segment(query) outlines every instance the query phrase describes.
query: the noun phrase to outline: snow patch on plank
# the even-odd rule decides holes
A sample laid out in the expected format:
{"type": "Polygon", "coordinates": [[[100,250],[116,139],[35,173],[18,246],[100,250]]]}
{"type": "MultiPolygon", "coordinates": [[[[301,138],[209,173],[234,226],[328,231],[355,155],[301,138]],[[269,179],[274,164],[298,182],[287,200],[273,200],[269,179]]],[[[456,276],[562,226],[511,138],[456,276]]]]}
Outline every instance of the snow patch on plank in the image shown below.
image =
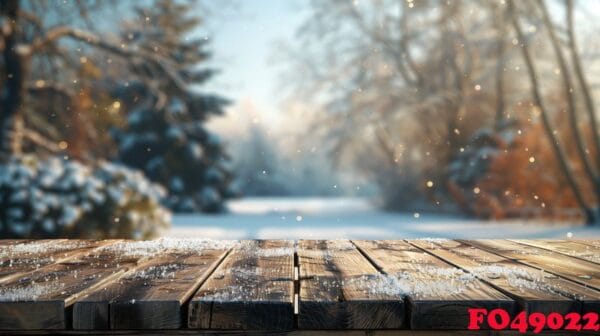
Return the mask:
{"type": "Polygon", "coordinates": [[[259,242],[260,241],[252,240],[250,241],[242,241],[236,249],[241,252],[248,257],[264,258],[277,257],[292,256],[296,249],[292,246],[287,247],[261,248],[259,242]]]}
{"type": "MultiPolygon", "coordinates": [[[[381,295],[399,297],[411,296],[415,298],[436,296],[437,297],[446,297],[461,294],[473,286],[476,279],[473,275],[454,268],[425,267],[416,272],[402,272],[394,274],[381,274],[367,275],[347,280],[344,285],[350,285],[357,288],[365,293],[373,295],[381,295]]],[[[330,285],[336,285],[334,282],[330,285]]]]}
{"type": "Polygon", "coordinates": [[[565,290],[553,283],[548,281],[548,279],[554,279],[558,276],[542,271],[544,270],[534,271],[521,268],[521,267],[497,265],[484,265],[472,269],[471,273],[477,277],[484,280],[497,279],[505,279],[507,284],[517,291],[522,292],[530,290],[554,294],[558,294],[577,299],[574,294],[565,290]]]}
{"type": "Polygon", "coordinates": [[[125,277],[126,279],[133,280],[150,280],[167,279],[171,279],[175,278],[175,273],[180,270],[185,268],[185,266],[181,264],[172,264],[162,265],[156,266],[152,266],[134,273],[125,277]]]}
{"type": "Polygon", "coordinates": [[[30,301],[34,301],[41,297],[55,292],[61,289],[65,286],[64,283],[56,283],[30,283],[25,286],[15,286],[0,288],[0,302],[30,301]]]}
{"type": "Polygon", "coordinates": [[[280,247],[282,248],[277,248],[259,249],[255,251],[256,256],[261,257],[273,257],[292,256],[294,253],[294,248],[292,247],[280,247]]]}
{"type": "Polygon", "coordinates": [[[51,253],[58,252],[80,248],[86,246],[85,242],[77,241],[62,241],[58,242],[52,241],[44,241],[40,242],[33,242],[4,246],[0,247],[0,258],[18,257],[29,254],[51,253]]]}
{"type": "Polygon", "coordinates": [[[151,257],[166,253],[191,253],[196,252],[200,254],[205,250],[226,250],[235,246],[239,242],[232,240],[193,239],[183,239],[161,238],[161,239],[146,241],[122,242],[100,248],[99,252],[109,252],[116,253],[122,256],[135,257],[151,257]]]}

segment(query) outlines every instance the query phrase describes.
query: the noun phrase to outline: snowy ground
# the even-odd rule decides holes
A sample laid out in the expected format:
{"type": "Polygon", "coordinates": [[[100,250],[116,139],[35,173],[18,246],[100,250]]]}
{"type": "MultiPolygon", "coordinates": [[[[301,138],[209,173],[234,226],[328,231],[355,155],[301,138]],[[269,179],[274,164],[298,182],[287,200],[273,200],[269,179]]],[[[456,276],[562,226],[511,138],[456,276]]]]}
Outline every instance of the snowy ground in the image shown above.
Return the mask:
{"type": "Polygon", "coordinates": [[[600,228],[593,229],[584,227],[580,224],[566,223],[555,223],[521,220],[499,221],[484,221],[452,216],[434,214],[390,213],[379,210],[364,199],[350,198],[248,198],[240,200],[232,201],[229,205],[231,213],[224,215],[176,215],[173,219],[173,227],[163,235],[167,237],[197,237],[219,239],[248,239],[252,238],[275,239],[334,239],[338,238],[361,239],[390,239],[436,237],[459,238],[566,238],[570,235],[574,238],[600,238],[600,228]]]}

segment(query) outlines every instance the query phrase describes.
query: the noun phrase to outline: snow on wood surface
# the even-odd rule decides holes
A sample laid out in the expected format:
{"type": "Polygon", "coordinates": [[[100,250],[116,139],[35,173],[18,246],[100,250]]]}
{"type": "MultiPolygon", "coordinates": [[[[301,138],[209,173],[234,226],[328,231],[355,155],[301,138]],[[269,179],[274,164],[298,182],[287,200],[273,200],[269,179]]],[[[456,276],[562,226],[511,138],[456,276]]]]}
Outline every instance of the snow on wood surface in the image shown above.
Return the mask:
{"type": "Polygon", "coordinates": [[[184,239],[162,238],[161,239],[146,241],[132,241],[122,242],[100,248],[102,250],[120,254],[122,256],[151,257],[159,255],[166,252],[182,253],[195,252],[202,253],[203,250],[226,250],[238,244],[238,241],[232,240],[193,239],[184,239]]]}
{"type": "Polygon", "coordinates": [[[371,294],[381,294],[397,296],[401,297],[410,296],[417,298],[438,296],[439,297],[446,297],[450,295],[457,295],[465,292],[472,284],[475,278],[472,274],[466,273],[459,269],[430,267],[425,267],[416,272],[405,272],[394,274],[381,274],[365,276],[348,280],[347,283],[363,290],[371,294]]]}
{"type": "Polygon", "coordinates": [[[36,300],[40,297],[57,291],[64,287],[64,283],[47,282],[49,283],[31,283],[16,287],[0,287],[0,302],[32,301],[36,300]]]}
{"type": "Polygon", "coordinates": [[[36,241],[12,245],[0,246],[0,258],[22,257],[27,254],[35,254],[55,252],[70,250],[86,246],[87,244],[83,241],[63,241],[60,243],[50,240],[45,240],[41,241],[36,241]]]}
{"type": "MultiPolygon", "coordinates": [[[[412,314],[431,314],[452,302],[458,307],[467,307],[472,302],[513,303],[509,296],[538,300],[536,310],[546,304],[571,307],[570,301],[597,300],[600,296],[598,290],[581,286],[574,280],[551,271],[556,258],[580,263],[585,261],[554,253],[546,253],[548,270],[527,267],[516,259],[501,256],[502,251],[492,254],[462,241],[434,238],[417,240],[351,241],[345,240],[313,241],[309,240],[291,241],[256,240],[248,241],[197,239],[159,239],[151,241],[113,241],[111,245],[97,247],[76,258],[44,266],[32,272],[22,273],[18,279],[0,287],[0,307],[10,314],[11,304],[22,301],[32,305],[53,303],[61,310],[86,299],[88,288],[100,294],[111,285],[131,283],[131,291],[117,293],[127,305],[118,306],[124,311],[145,300],[152,303],[156,296],[146,296],[150,291],[164,299],[163,310],[180,308],[171,315],[178,321],[181,314],[187,313],[186,305],[190,304],[189,314],[196,314],[197,320],[220,318],[218,325],[229,328],[237,323],[235,317],[250,312],[242,309],[263,309],[268,321],[272,312],[284,312],[292,317],[295,294],[299,296],[299,314],[306,313],[306,304],[321,305],[325,310],[342,302],[369,302],[375,305],[397,302],[411,307],[412,314]],[[188,283],[206,268],[201,259],[210,252],[221,253],[222,257],[196,286],[188,283]],[[195,258],[187,267],[197,267],[196,271],[182,275],[184,264],[183,255],[195,258]],[[192,299],[167,298],[166,294],[174,292],[179,278],[181,296],[192,299]],[[294,271],[296,252],[298,256],[300,291],[296,289],[294,271]],[[138,264],[135,260],[157,260],[160,255],[160,262],[138,264]],[[497,292],[482,280],[502,288],[502,292],[497,292]],[[122,255],[133,256],[126,267],[122,255]],[[120,267],[123,273],[117,274],[112,270],[120,267]],[[533,295],[538,292],[551,293],[552,295],[533,295]],[[453,255],[461,259],[447,260],[453,255]]],[[[0,249],[9,246],[30,258],[59,246],[78,247],[65,240],[0,245],[0,249]]],[[[529,250],[541,254],[542,249],[524,245],[515,254],[528,256],[529,250]]],[[[19,314],[26,314],[29,308],[21,306],[19,314]]],[[[115,302],[110,296],[106,302],[111,305],[115,302]]],[[[420,321],[418,316],[411,316],[411,321],[420,321]]]]}

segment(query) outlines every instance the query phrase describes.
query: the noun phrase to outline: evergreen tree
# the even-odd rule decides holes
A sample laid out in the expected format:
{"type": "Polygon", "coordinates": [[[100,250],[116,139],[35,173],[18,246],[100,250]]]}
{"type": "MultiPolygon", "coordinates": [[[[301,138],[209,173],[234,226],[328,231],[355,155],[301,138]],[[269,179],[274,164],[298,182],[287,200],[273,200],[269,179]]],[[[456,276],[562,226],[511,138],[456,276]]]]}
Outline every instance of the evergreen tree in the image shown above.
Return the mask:
{"type": "Polygon", "coordinates": [[[287,187],[290,176],[286,176],[285,172],[280,168],[284,167],[273,142],[266,133],[266,131],[259,126],[253,125],[249,131],[250,132],[236,156],[235,174],[240,188],[245,196],[273,196],[290,195],[290,191],[287,187]]]}
{"type": "Polygon", "coordinates": [[[130,62],[137,80],[126,82],[116,90],[117,105],[128,114],[126,126],[115,133],[119,148],[119,160],[126,164],[143,170],[147,176],[167,187],[169,191],[167,205],[176,211],[185,212],[194,211],[217,212],[223,210],[223,200],[231,196],[228,160],[219,137],[209,132],[203,125],[211,116],[222,115],[227,100],[219,96],[204,93],[199,90],[200,85],[212,77],[214,71],[198,67],[209,55],[205,49],[207,41],[204,37],[191,38],[190,33],[198,28],[201,19],[192,14],[194,2],[156,0],[151,6],[137,9],[137,19],[123,26],[123,39],[128,41],[128,47],[160,58],[163,63],[130,62]],[[159,75],[166,69],[177,74],[169,79],[159,75]]]}

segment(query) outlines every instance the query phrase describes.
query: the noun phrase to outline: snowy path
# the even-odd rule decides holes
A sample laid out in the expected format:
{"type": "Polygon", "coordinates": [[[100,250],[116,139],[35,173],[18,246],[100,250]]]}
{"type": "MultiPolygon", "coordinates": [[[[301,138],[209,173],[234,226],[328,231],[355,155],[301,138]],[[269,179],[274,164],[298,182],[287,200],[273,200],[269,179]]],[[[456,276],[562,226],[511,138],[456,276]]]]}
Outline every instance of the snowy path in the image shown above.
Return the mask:
{"type": "Polygon", "coordinates": [[[574,238],[600,238],[600,228],[593,229],[584,227],[580,224],[555,223],[521,220],[497,221],[484,221],[452,216],[432,214],[420,214],[417,219],[413,213],[390,213],[379,210],[363,199],[349,198],[247,198],[229,203],[231,213],[224,215],[176,215],[173,219],[173,227],[163,235],[167,237],[200,237],[218,239],[332,239],[340,238],[359,239],[390,239],[436,237],[481,239],[486,238],[566,238],[570,232],[574,238]]]}

